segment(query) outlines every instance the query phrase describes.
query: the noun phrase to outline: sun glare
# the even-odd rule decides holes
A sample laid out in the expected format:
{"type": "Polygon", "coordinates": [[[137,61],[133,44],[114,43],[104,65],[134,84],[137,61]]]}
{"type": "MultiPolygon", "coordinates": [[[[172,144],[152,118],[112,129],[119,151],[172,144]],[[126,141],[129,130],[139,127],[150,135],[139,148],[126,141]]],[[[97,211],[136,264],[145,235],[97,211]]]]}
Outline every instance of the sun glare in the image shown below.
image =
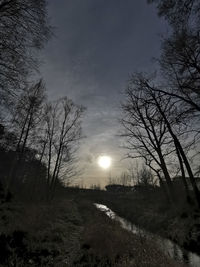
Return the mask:
{"type": "Polygon", "coordinates": [[[101,168],[106,169],[108,169],[110,167],[111,163],[111,157],[107,156],[100,156],[98,159],[98,164],[101,168]]]}

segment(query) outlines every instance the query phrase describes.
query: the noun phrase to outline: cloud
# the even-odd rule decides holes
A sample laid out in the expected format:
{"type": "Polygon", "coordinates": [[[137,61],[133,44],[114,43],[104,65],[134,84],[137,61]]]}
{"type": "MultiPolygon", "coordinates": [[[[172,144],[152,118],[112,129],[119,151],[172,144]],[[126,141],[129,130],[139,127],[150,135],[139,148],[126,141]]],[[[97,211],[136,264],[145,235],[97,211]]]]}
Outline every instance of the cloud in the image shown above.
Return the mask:
{"type": "Polygon", "coordinates": [[[105,177],[105,173],[98,169],[96,163],[96,159],[99,154],[106,153],[112,156],[114,160],[112,168],[113,173],[118,173],[126,167],[125,163],[121,162],[124,152],[119,146],[120,141],[117,136],[120,127],[118,120],[120,113],[119,105],[122,98],[122,92],[125,87],[130,73],[136,70],[152,70],[153,66],[150,58],[159,56],[160,46],[158,33],[163,32],[166,25],[157,17],[156,12],[152,5],[147,5],[146,0],[118,0],[103,0],[99,1],[89,0],[61,0],[59,1],[49,0],[49,11],[52,23],[55,27],[55,36],[48,44],[42,55],[44,63],[41,67],[41,74],[44,78],[47,86],[50,99],[54,99],[66,95],[77,103],[85,106],[87,110],[83,119],[83,133],[88,137],[82,141],[79,152],[80,164],[84,170],[83,176],[86,177],[105,177]]]}

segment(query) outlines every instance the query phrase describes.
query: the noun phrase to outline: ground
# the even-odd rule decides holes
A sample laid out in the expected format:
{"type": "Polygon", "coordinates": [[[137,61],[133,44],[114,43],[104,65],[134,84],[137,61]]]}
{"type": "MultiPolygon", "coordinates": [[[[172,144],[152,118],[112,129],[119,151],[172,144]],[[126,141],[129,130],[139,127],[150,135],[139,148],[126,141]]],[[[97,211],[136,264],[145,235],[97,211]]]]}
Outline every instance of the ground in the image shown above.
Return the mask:
{"type": "Polygon", "coordinates": [[[156,245],[142,237],[136,236],[121,228],[118,223],[114,222],[103,213],[95,208],[92,202],[87,200],[84,196],[69,194],[68,196],[55,200],[50,203],[17,202],[13,202],[1,204],[0,245],[1,252],[0,257],[1,266],[56,266],[60,267],[65,266],[83,266],[87,267],[100,266],[120,266],[147,267],[184,266],[169,259],[159,251],[156,245]]]}
{"type": "Polygon", "coordinates": [[[95,193],[91,191],[90,194],[83,191],[83,194],[87,195],[92,200],[106,205],[118,214],[134,224],[149,231],[170,239],[189,250],[199,254],[200,248],[200,211],[198,207],[195,203],[188,203],[180,192],[177,192],[177,196],[176,201],[173,205],[167,202],[164,196],[161,192],[147,192],[111,193],[100,191],[95,193]]]}

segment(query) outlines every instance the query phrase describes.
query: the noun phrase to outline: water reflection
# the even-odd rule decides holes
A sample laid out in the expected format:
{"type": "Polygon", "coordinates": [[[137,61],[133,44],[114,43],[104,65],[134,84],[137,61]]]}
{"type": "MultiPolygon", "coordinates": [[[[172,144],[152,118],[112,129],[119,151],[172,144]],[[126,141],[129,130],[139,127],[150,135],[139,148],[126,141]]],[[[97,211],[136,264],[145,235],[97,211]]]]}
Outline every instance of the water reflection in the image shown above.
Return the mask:
{"type": "Polygon", "coordinates": [[[160,236],[150,233],[136,226],[125,219],[119,216],[105,205],[95,203],[94,205],[100,210],[106,213],[106,215],[115,220],[119,222],[123,228],[128,230],[133,233],[141,236],[145,236],[147,238],[152,239],[158,244],[160,248],[165,254],[174,259],[177,261],[187,263],[189,266],[194,267],[200,267],[200,256],[196,254],[186,250],[182,248],[168,239],[161,238],[160,236]]]}

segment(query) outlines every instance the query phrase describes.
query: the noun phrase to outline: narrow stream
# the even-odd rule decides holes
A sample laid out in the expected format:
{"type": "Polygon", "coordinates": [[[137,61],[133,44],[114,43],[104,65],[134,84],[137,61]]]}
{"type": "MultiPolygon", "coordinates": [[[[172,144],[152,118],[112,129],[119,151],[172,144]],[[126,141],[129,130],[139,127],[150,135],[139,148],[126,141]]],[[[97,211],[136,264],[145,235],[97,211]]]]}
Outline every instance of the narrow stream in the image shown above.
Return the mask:
{"type": "Polygon", "coordinates": [[[194,267],[200,267],[200,256],[196,254],[186,250],[182,248],[175,243],[168,239],[163,238],[159,236],[146,231],[142,229],[131,223],[125,219],[119,216],[105,205],[95,203],[94,205],[100,210],[104,212],[110,218],[119,222],[123,228],[133,233],[138,235],[143,236],[149,239],[153,239],[158,245],[161,250],[167,255],[177,261],[187,263],[189,266],[194,267]]]}

